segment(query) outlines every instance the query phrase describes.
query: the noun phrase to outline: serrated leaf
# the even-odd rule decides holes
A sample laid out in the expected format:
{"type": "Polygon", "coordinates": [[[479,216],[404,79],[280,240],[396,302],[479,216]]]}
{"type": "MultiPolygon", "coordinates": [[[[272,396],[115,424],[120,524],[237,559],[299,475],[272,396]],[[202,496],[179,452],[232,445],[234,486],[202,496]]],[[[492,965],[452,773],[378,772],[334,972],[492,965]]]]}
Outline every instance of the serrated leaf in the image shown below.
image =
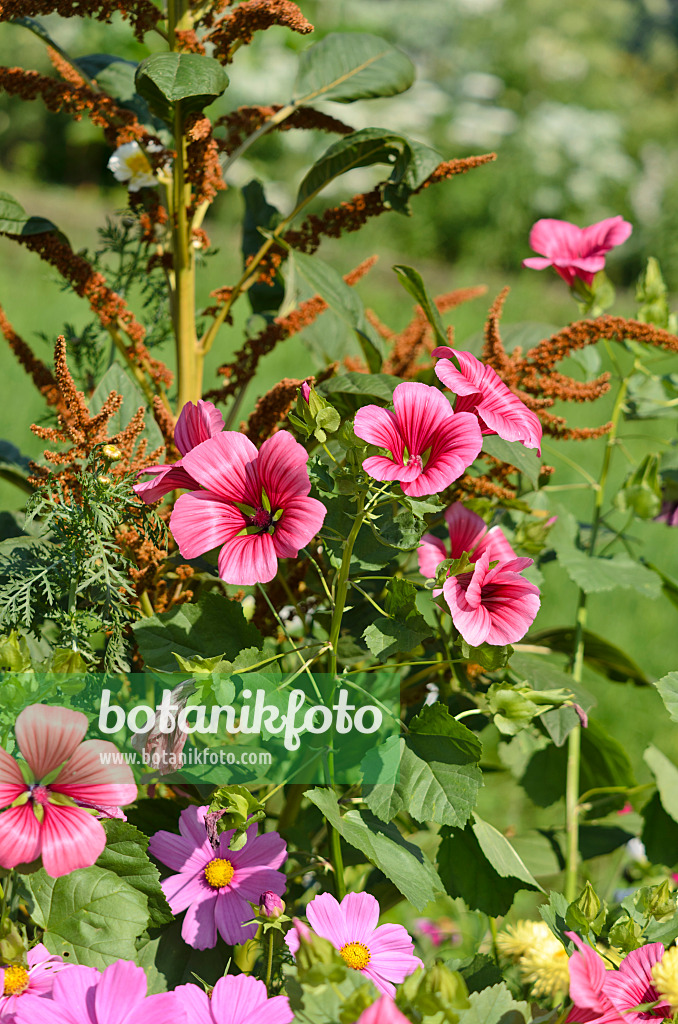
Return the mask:
{"type": "Polygon", "coordinates": [[[361,99],[395,95],[408,89],[414,81],[415,69],[408,56],[379,37],[364,33],[331,33],[301,54],[293,98],[297,104],[313,102],[321,98],[346,103],[361,99]]]}
{"type": "Polygon", "coordinates": [[[149,841],[145,835],[130,823],[115,819],[109,819],[102,822],[108,838],[106,846],[95,865],[111,872],[127,882],[131,887],[144,894],[148,902],[149,926],[154,927],[169,923],[173,917],[160,884],[160,877],[158,869],[149,859],[146,853],[149,841]]]}
{"type": "Polygon", "coordinates": [[[221,64],[215,59],[197,53],[156,53],[142,61],[136,72],[135,79],[136,90],[147,102],[152,111],[165,120],[170,120],[173,106],[180,102],[183,115],[201,110],[221,95],[230,83],[228,77],[221,64]]]}
{"type": "Polygon", "coordinates": [[[93,866],[72,872],[59,878],[52,878],[42,869],[23,879],[34,900],[33,920],[44,932],[42,940],[51,953],[63,956],[68,962],[94,967],[100,970],[119,959],[135,960],[135,939],[142,934],[148,923],[148,907],[146,895],[118,876],[97,866],[93,866]]]}
{"type": "Polygon", "coordinates": [[[655,776],[661,802],[665,811],[674,821],[678,823],[678,768],[656,747],[650,745],[643,754],[643,758],[655,776]]]}
{"type": "Polygon", "coordinates": [[[633,589],[645,596],[654,599],[661,595],[661,579],[651,570],[637,562],[625,554],[618,554],[608,558],[596,556],[590,557],[584,552],[573,547],[570,551],[558,550],[558,560],[572,580],[586,593],[596,593],[608,591],[618,588],[633,589]]]}
{"type": "Polygon", "coordinates": [[[317,389],[321,395],[325,397],[339,393],[356,395],[369,400],[377,399],[386,404],[391,403],[395,387],[402,381],[400,379],[388,374],[364,374],[351,371],[340,374],[320,384],[317,389]]]}
{"type": "Polygon", "coordinates": [[[489,454],[513,466],[526,476],[535,489],[538,484],[541,467],[541,461],[535,450],[526,448],[521,442],[509,442],[497,436],[490,435],[483,437],[483,450],[489,454]]]}
{"type": "Polygon", "coordinates": [[[505,983],[501,982],[478,992],[472,992],[469,997],[470,1003],[470,1008],[459,1012],[459,1024],[521,1024],[532,1019],[529,1004],[523,1001],[517,1001],[505,983]]]}
{"type": "Polygon", "coordinates": [[[59,231],[51,221],[41,217],[29,216],[19,202],[7,192],[0,192],[0,234],[27,236],[59,231]]]}
{"type": "Polygon", "coordinates": [[[671,718],[674,722],[678,722],[678,672],[671,672],[662,678],[654,684],[659,692],[662,699],[671,718]]]}
{"type": "Polygon", "coordinates": [[[234,660],[243,648],[256,647],[261,650],[263,640],[257,628],[246,621],[240,604],[214,593],[208,593],[205,598],[194,604],[179,605],[167,612],[145,618],[134,624],[135,639],[146,665],[161,671],[174,672],[177,666],[175,652],[188,659],[198,656],[205,657],[223,655],[228,660],[234,660]]]}
{"type": "Polygon", "coordinates": [[[329,789],[314,789],[306,792],[305,796],[318,808],[346,842],[362,852],[398,889],[418,910],[422,910],[428,902],[442,893],[443,887],[434,867],[419,848],[406,840],[395,826],[380,821],[370,813],[351,810],[341,816],[336,796],[329,789]]]}

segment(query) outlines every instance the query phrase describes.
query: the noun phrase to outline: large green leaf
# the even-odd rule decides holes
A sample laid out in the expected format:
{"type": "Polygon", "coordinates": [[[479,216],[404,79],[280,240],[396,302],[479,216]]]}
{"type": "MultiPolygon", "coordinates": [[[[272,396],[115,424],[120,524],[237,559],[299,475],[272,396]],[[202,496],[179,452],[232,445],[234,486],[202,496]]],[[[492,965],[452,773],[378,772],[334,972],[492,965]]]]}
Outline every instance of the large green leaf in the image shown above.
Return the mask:
{"type": "MultiPolygon", "coordinates": [[[[512,673],[523,681],[528,682],[535,690],[568,689],[572,691],[575,700],[584,712],[588,713],[596,704],[595,698],[582,687],[573,683],[572,676],[563,671],[545,657],[517,652],[512,655],[509,666],[512,673]]],[[[540,721],[544,725],[556,746],[562,746],[572,729],[581,723],[579,716],[573,707],[561,707],[545,713],[541,716],[540,721]]]]}
{"type": "Polygon", "coordinates": [[[345,841],[363,853],[399,890],[418,910],[422,910],[428,902],[442,893],[443,887],[434,867],[418,847],[404,839],[395,825],[382,822],[370,813],[351,810],[342,816],[335,794],[327,789],[313,789],[305,794],[320,810],[345,841]]]}
{"type": "Polygon", "coordinates": [[[671,718],[674,722],[678,722],[678,672],[671,672],[655,683],[655,685],[660,694],[668,712],[671,718]]]}
{"type": "MultiPolygon", "coordinates": [[[[590,667],[613,681],[626,682],[630,680],[638,685],[650,685],[650,680],[637,663],[617,647],[593,632],[584,631],[584,659],[590,667]]],[[[572,654],[576,631],[571,627],[552,627],[532,633],[526,639],[527,643],[543,646],[559,653],[572,654]]]]}
{"type": "Polygon", "coordinates": [[[221,64],[215,59],[197,53],[156,53],[142,61],[137,70],[135,78],[136,90],[147,102],[152,111],[165,120],[170,120],[173,106],[180,103],[183,115],[201,110],[221,95],[229,84],[228,77],[221,64]]]}
{"type": "Polygon", "coordinates": [[[656,747],[650,745],[645,751],[643,756],[655,777],[662,805],[667,814],[676,822],[678,822],[678,768],[656,747]]]}
{"type": "Polygon", "coordinates": [[[123,879],[97,865],[74,871],[59,878],[52,878],[42,869],[24,879],[34,901],[33,920],[44,932],[42,940],[51,953],[61,955],[69,962],[102,969],[119,959],[135,960],[135,939],[142,934],[148,923],[148,908],[146,895],[123,879]]]}
{"type": "Polygon", "coordinates": [[[596,593],[609,591],[618,588],[633,589],[645,596],[654,599],[660,596],[662,587],[658,575],[626,554],[616,554],[610,558],[594,556],[590,557],[583,551],[573,547],[568,551],[558,550],[558,560],[572,580],[586,593],[596,593]]]}
{"type": "Polygon", "coordinates": [[[401,51],[393,47],[381,38],[366,33],[332,33],[303,52],[300,57],[293,98],[297,104],[307,104],[323,98],[346,103],[361,99],[394,95],[408,89],[414,81],[415,69],[409,58],[401,51]]]}
{"type": "Polygon", "coordinates": [[[540,887],[528,869],[507,838],[491,825],[475,815],[472,829],[485,856],[499,875],[503,877],[517,878],[530,888],[536,888],[541,891],[540,887]]]}
{"type": "Polygon", "coordinates": [[[498,984],[470,994],[470,1009],[459,1011],[459,1024],[521,1024],[532,1019],[529,1004],[523,1001],[517,1001],[504,981],[498,984]]]}
{"type": "MultiPolygon", "coordinates": [[[[442,840],[438,853],[438,870],[449,896],[463,898],[469,908],[479,910],[492,916],[503,915],[509,910],[518,891],[522,889],[541,889],[535,881],[528,883],[511,874],[501,875],[485,854],[473,827],[469,823],[463,828],[444,828],[441,832],[442,840]]],[[[492,846],[482,828],[480,836],[492,846]]],[[[507,860],[502,860],[502,867],[506,869],[507,860]]]]}
{"type": "Polygon", "coordinates": [[[420,305],[428,321],[433,328],[438,344],[446,347],[449,342],[440,314],[434,301],[427,289],[420,274],[412,267],[396,264],[393,268],[401,284],[405,289],[420,305]]]}
{"type": "Polygon", "coordinates": [[[363,404],[370,404],[375,398],[384,403],[391,403],[394,389],[402,380],[389,374],[366,374],[349,371],[333,377],[317,386],[319,393],[325,397],[339,393],[355,395],[365,400],[363,404]]]}
{"type": "Polygon", "coordinates": [[[354,168],[376,164],[388,164],[392,169],[390,181],[396,184],[401,184],[411,191],[419,187],[439,164],[442,158],[438,152],[399,133],[379,128],[366,128],[343,137],[331,145],[306,174],[300,185],[295,205],[300,205],[319,192],[332,180],[354,168]]]}
{"type": "Polygon", "coordinates": [[[663,864],[672,869],[678,862],[678,823],[666,813],[662,805],[659,793],[655,793],[642,810],[644,826],[641,838],[644,845],[648,859],[653,864],[663,864]]]}
{"type": "Polygon", "coordinates": [[[489,454],[516,467],[530,482],[536,489],[541,469],[541,461],[535,450],[526,448],[521,442],[509,442],[496,435],[483,437],[483,450],[489,454]]]}
{"type": "MultiPolygon", "coordinates": [[[[423,707],[421,713],[411,721],[408,736],[400,741],[400,769],[396,779],[363,788],[363,795],[370,810],[384,821],[390,821],[404,809],[420,822],[432,821],[439,824],[463,826],[473,810],[482,781],[482,774],[478,765],[482,748],[475,735],[452,717],[442,704],[423,707]]],[[[363,764],[369,761],[370,777],[378,777],[372,765],[389,752],[378,746],[369,753],[363,764]]]]}
{"type": "Polygon", "coordinates": [[[0,192],[0,234],[4,234],[26,236],[58,231],[57,227],[50,221],[41,217],[29,216],[19,202],[6,192],[0,192]]]}
{"type": "Polygon", "coordinates": [[[131,887],[144,894],[148,902],[149,924],[152,927],[169,923],[173,918],[160,884],[160,877],[158,869],[149,859],[146,853],[149,841],[145,835],[130,823],[115,819],[109,819],[103,822],[107,837],[107,845],[95,864],[113,873],[128,882],[131,887]]]}
{"type": "Polygon", "coordinates": [[[165,446],[164,438],[152,414],[148,409],[145,397],[136,384],[120,365],[113,363],[106,372],[88,402],[91,414],[95,414],[99,412],[111,391],[117,392],[123,399],[120,409],[109,419],[109,436],[121,432],[128,424],[140,407],[146,409],[144,427],[138,438],[147,440],[149,453],[165,446]]]}
{"type": "Polygon", "coordinates": [[[382,361],[381,343],[366,319],[363,304],[357,292],[344,281],[340,273],[327,263],[317,257],[296,251],[290,251],[289,261],[293,271],[306,281],[311,287],[344,322],[355,331],[370,369],[374,374],[380,370],[382,361]]]}
{"type": "Polygon", "coordinates": [[[261,647],[263,640],[256,627],[246,621],[240,603],[210,592],[197,603],[180,605],[167,612],[140,620],[134,627],[135,638],[146,665],[162,671],[177,671],[179,665],[174,657],[175,652],[186,659],[222,655],[229,660],[235,659],[242,648],[261,647]]]}

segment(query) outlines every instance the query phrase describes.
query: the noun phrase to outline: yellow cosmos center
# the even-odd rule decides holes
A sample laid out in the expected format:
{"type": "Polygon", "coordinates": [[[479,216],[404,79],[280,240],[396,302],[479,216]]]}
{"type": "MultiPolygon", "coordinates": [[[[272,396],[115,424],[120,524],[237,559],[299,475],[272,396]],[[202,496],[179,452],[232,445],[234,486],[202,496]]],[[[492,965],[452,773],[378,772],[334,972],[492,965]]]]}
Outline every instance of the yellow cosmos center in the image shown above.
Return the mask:
{"type": "Polygon", "coordinates": [[[204,870],[205,879],[212,888],[219,889],[229,885],[234,875],[234,868],[231,862],[227,859],[215,858],[207,864],[204,870]]]}
{"type": "Polygon", "coordinates": [[[364,944],[357,942],[352,942],[344,945],[340,950],[340,955],[348,966],[357,970],[364,970],[370,961],[371,957],[370,951],[364,944]]]}
{"type": "Polygon", "coordinates": [[[134,153],[125,159],[125,163],[128,169],[134,174],[152,173],[152,169],[144,153],[139,151],[138,153],[134,153]]]}
{"type": "Polygon", "coordinates": [[[5,968],[4,975],[4,988],[3,995],[8,996],[17,995],[22,993],[28,988],[29,982],[29,974],[26,968],[20,965],[13,965],[5,968]]]}

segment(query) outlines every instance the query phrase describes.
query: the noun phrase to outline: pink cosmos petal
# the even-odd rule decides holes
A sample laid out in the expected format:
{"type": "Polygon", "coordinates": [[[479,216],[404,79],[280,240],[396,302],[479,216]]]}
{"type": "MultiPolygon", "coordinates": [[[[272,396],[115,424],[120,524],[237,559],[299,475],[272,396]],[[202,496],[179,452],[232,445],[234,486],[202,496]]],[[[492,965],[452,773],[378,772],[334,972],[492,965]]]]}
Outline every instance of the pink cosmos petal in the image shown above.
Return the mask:
{"type": "Polygon", "coordinates": [[[55,978],[52,996],[55,1002],[65,1007],[72,1005],[85,1004],[89,993],[98,983],[101,977],[100,973],[96,969],[80,965],[72,965],[67,976],[62,972],[55,978]]]}
{"type": "Polygon", "coordinates": [[[26,791],[27,786],[16,760],[0,747],[0,807],[10,804],[22,793],[26,791]]]}
{"type": "Polygon", "coordinates": [[[203,861],[203,863],[196,873],[181,872],[162,880],[161,886],[173,914],[177,914],[186,909],[189,905],[214,898],[215,890],[210,887],[206,881],[203,874],[207,861],[203,861]]]}
{"type": "Polygon", "coordinates": [[[276,868],[280,867],[287,857],[287,847],[285,842],[277,832],[269,832],[258,835],[258,827],[255,823],[247,829],[247,842],[243,848],[237,851],[228,851],[228,846],[234,834],[234,830],[228,830],[220,835],[220,856],[226,857],[231,860],[236,869],[240,869],[254,866],[276,868]]]}
{"type": "Polygon", "coordinates": [[[417,552],[420,572],[426,578],[435,578],[438,565],[448,557],[444,542],[430,533],[427,533],[422,536],[420,545],[417,552]]]}
{"type": "Polygon", "coordinates": [[[360,893],[350,893],[345,896],[340,906],[344,916],[346,932],[351,937],[349,941],[359,942],[372,947],[372,934],[376,934],[375,930],[378,924],[380,910],[378,901],[370,894],[362,892],[360,893]]]}
{"type": "Polygon", "coordinates": [[[364,1011],[358,1019],[357,1024],[410,1024],[409,1019],[403,1015],[391,997],[383,995],[364,1011]]]}
{"type": "Polygon", "coordinates": [[[260,865],[247,868],[237,868],[232,883],[232,889],[245,899],[252,902],[258,902],[260,895],[267,890],[274,892],[281,897],[285,891],[287,879],[284,873],[260,865]]]}
{"type": "Polygon", "coordinates": [[[352,940],[347,928],[340,904],[330,893],[323,893],[312,900],[307,907],[307,917],[311,926],[316,933],[329,941],[338,949],[352,940]]]}
{"type": "Polygon", "coordinates": [[[208,838],[205,823],[205,817],[209,808],[207,804],[199,807],[193,805],[181,811],[179,818],[179,829],[182,836],[205,851],[209,859],[212,855],[212,848],[208,838]]]}
{"type": "Polygon", "coordinates": [[[241,944],[256,935],[257,929],[256,923],[245,926],[244,922],[253,920],[253,911],[251,905],[233,888],[229,887],[225,890],[219,890],[214,911],[217,930],[224,940],[230,945],[241,944]]]}
{"type": "Polygon", "coordinates": [[[256,507],[260,503],[261,489],[257,469],[257,450],[254,444],[241,433],[234,431],[222,431],[190,451],[182,458],[182,465],[201,484],[223,500],[241,502],[256,507]]]}
{"type": "Polygon", "coordinates": [[[294,917],[292,921],[292,926],[285,935],[285,942],[294,957],[298,951],[302,937],[307,942],[310,938],[312,933],[306,924],[298,918],[294,917]]]}
{"type": "Polygon", "coordinates": [[[100,822],[82,808],[44,803],[44,819],[41,827],[42,857],[43,865],[47,874],[55,878],[65,875],[76,869],[91,866],[102,852],[106,844],[106,834],[100,822]]]}
{"type": "Polygon", "coordinates": [[[222,431],[224,426],[223,414],[210,401],[198,400],[197,406],[188,401],[183,407],[177,421],[174,432],[174,440],[179,451],[184,455],[204,441],[222,431]]]}
{"type": "Polygon", "coordinates": [[[379,992],[392,999],[395,997],[396,992],[395,985],[390,982],[381,975],[374,967],[371,962],[360,972],[371,980],[379,992]]]}
{"type": "Polygon", "coordinates": [[[217,890],[210,890],[215,895],[192,903],[188,906],[182,926],[181,932],[183,940],[195,949],[202,950],[215,947],[217,940],[217,933],[215,916],[218,902],[217,890]]]}
{"type": "Polygon", "coordinates": [[[259,477],[273,509],[286,506],[290,499],[308,495],[310,491],[310,482],[307,469],[308,455],[306,450],[288,431],[280,430],[264,442],[259,450],[258,463],[259,477]]]}
{"type": "Polygon", "coordinates": [[[296,557],[300,548],[309,543],[322,527],[327,511],[324,505],[318,500],[308,497],[288,498],[282,515],[275,525],[273,536],[273,544],[278,558],[296,557]]]}
{"type": "Polygon", "coordinates": [[[354,432],[361,438],[369,443],[388,450],[392,453],[396,462],[401,463],[402,459],[404,442],[399,429],[397,416],[391,412],[374,405],[368,405],[358,410],[354,420],[354,432]]]}
{"type": "Polygon", "coordinates": [[[208,491],[196,491],[179,497],[173,508],[170,521],[170,529],[184,558],[194,558],[232,540],[247,524],[247,520],[241,511],[233,505],[224,501],[215,493],[208,491]]]}
{"type": "Polygon", "coordinates": [[[159,860],[174,871],[184,873],[190,876],[194,875],[203,868],[210,858],[210,854],[205,855],[204,851],[200,848],[196,849],[195,844],[181,836],[161,830],[150,839],[148,850],[149,854],[159,860]]]}
{"type": "Polygon", "coordinates": [[[268,582],[274,578],[278,569],[274,540],[269,533],[233,537],[221,550],[218,560],[219,577],[228,583],[239,585],[251,585],[268,582]]]}
{"type": "Polygon", "coordinates": [[[38,1020],[42,1024],[81,1024],[91,1024],[91,1017],[81,1017],[79,1022],[67,1009],[49,999],[32,995],[27,992],[18,1001],[12,1024],[37,1024],[38,1020]]]}
{"type": "Polygon", "coordinates": [[[265,984],[247,975],[222,977],[216,984],[213,990],[211,1000],[211,1010],[215,1024],[272,1024],[287,1024],[294,1017],[289,1008],[289,1000],[285,997],[268,998],[265,984]]]}
{"type": "MultiPolygon", "coordinates": [[[[193,1024],[193,1021],[186,1016],[183,1008],[178,1002],[174,992],[163,993],[150,995],[126,1018],[119,1024],[170,1024],[193,1024]]],[[[117,1024],[117,1022],[111,1022],[111,1024],[117,1024]]]]}
{"type": "Polygon", "coordinates": [[[152,479],[134,485],[133,490],[146,504],[153,504],[165,495],[177,489],[186,489],[190,491],[198,490],[200,484],[182,467],[181,461],[171,464],[158,465],[147,467],[140,471],[138,475],[150,474],[152,479]]]}
{"type": "Polygon", "coordinates": [[[97,1024],[115,1024],[127,1020],[128,1016],[145,997],[147,989],[147,978],[144,970],[133,963],[120,960],[105,968],[97,983],[94,999],[95,1012],[97,1024]]]}
{"type": "Polygon", "coordinates": [[[175,987],[174,992],[178,1004],[185,1010],[188,1020],[194,1024],[212,1024],[214,1017],[211,1010],[211,1002],[204,990],[196,984],[191,983],[175,987]]]}
{"type": "Polygon", "coordinates": [[[620,215],[602,221],[583,229],[581,233],[582,253],[594,253],[598,252],[605,254],[614,247],[621,245],[626,241],[632,232],[632,225],[624,220],[620,215]]]}
{"type": "Polygon", "coordinates": [[[19,864],[30,863],[39,856],[41,847],[40,825],[36,818],[31,804],[27,803],[0,813],[0,867],[11,868],[19,864]]]}
{"type": "Polygon", "coordinates": [[[573,953],[569,960],[570,991],[570,997],[577,1006],[603,1012],[606,1008],[601,999],[601,995],[606,979],[607,971],[603,959],[596,951],[586,944],[574,932],[566,932],[567,937],[577,945],[579,952],[573,953]]]}
{"type": "Polygon", "coordinates": [[[88,721],[84,714],[68,709],[38,704],[24,709],[18,716],[15,726],[15,734],[18,746],[38,782],[69,758],[87,733],[88,721]]]}

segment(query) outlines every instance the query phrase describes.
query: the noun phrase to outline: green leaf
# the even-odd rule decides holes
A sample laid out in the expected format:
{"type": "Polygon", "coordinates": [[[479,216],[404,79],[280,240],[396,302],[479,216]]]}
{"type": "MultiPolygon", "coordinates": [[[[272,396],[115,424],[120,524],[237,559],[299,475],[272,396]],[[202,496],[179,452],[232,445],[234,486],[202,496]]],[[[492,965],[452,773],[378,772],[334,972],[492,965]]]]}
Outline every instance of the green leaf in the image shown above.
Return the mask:
{"type": "Polygon", "coordinates": [[[185,658],[206,657],[222,654],[228,660],[234,660],[242,648],[251,647],[261,648],[263,641],[261,635],[255,626],[246,621],[240,604],[214,593],[208,593],[205,598],[194,604],[179,605],[167,612],[141,620],[134,625],[135,638],[145,664],[161,671],[176,671],[177,663],[174,657],[174,651],[185,658]]]}
{"type": "Polygon", "coordinates": [[[224,968],[232,954],[232,947],[227,946],[221,937],[217,935],[217,943],[212,949],[196,950],[187,945],[181,935],[182,921],[176,921],[161,931],[154,929],[139,940],[136,962],[145,969],[149,978],[149,994],[174,990],[177,986],[189,983],[196,984],[196,975],[212,987],[224,973],[224,968]]]}
{"type": "Polygon", "coordinates": [[[0,234],[27,236],[52,232],[57,232],[58,228],[50,221],[41,217],[29,216],[19,202],[6,192],[0,192],[0,234]]]}
{"type": "Polygon", "coordinates": [[[502,982],[479,992],[472,992],[469,997],[471,1006],[468,1010],[462,1010],[459,1015],[459,1024],[522,1024],[532,1018],[528,1003],[516,1000],[506,984],[502,982]]]}
{"type": "Polygon", "coordinates": [[[558,553],[558,560],[572,580],[587,594],[609,591],[618,588],[633,589],[645,596],[654,599],[661,595],[661,580],[653,571],[637,562],[626,554],[619,554],[606,558],[596,556],[590,557],[583,551],[573,547],[567,551],[560,549],[558,553]]]}
{"type": "MultiPolygon", "coordinates": [[[[650,685],[650,680],[637,663],[617,647],[598,635],[589,631],[584,631],[584,658],[588,666],[615,682],[626,682],[630,680],[637,685],[650,685]]],[[[526,642],[549,648],[553,651],[571,655],[576,632],[570,627],[554,627],[530,633],[526,642]]]]}
{"type": "Polygon", "coordinates": [[[655,776],[660,799],[663,807],[666,812],[674,821],[678,823],[678,768],[656,747],[651,745],[644,751],[643,758],[655,776]]]}
{"type": "MultiPolygon", "coordinates": [[[[482,750],[480,742],[472,732],[456,721],[442,705],[434,704],[423,708],[421,713],[412,720],[408,736],[400,741],[400,769],[396,779],[370,786],[363,786],[363,795],[370,810],[384,821],[390,821],[403,809],[420,822],[433,821],[439,824],[463,826],[473,810],[482,781],[482,774],[478,765],[482,750]]],[[[372,766],[386,751],[381,747],[372,750],[364,761],[370,760],[370,778],[379,777],[372,766]]]]}
{"type": "Polygon", "coordinates": [[[500,876],[518,878],[528,887],[543,891],[507,839],[499,831],[476,815],[472,827],[479,844],[485,856],[500,876]]]}
{"type": "Polygon", "coordinates": [[[442,841],[438,851],[438,870],[449,896],[463,898],[470,909],[479,910],[492,916],[503,915],[509,910],[518,891],[522,889],[539,889],[537,883],[527,884],[517,877],[500,875],[485,855],[473,828],[468,823],[463,829],[445,828],[441,831],[442,841]]]}
{"type": "Polygon", "coordinates": [[[148,908],[146,895],[109,871],[93,866],[72,872],[59,878],[52,878],[42,869],[23,879],[34,900],[33,920],[44,932],[42,940],[51,953],[63,956],[68,962],[94,967],[100,970],[119,959],[135,960],[135,940],[146,928],[148,921],[148,908]]]}
{"type": "Polygon", "coordinates": [[[387,404],[391,402],[395,388],[402,380],[389,374],[366,374],[350,371],[333,377],[319,385],[317,390],[325,397],[339,393],[355,395],[365,399],[364,405],[375,399],[387,404]]]}
{"type": "Polygon", "coordinates": [[[160,877],[158,869],[149,859],[146,853],[149,841],[145,835],[131,824],[115,819],[109,819],[102,822],[107,835],[107,845],[95,865],[109,871],[126,881],[133,888],[144,894],[148,902],[149,926],[154,927],[169,923],[173,917],[160,884],[160,877]]]}
{"type": "MultiPolygon", "coordinates": [[[[530,684],[534,689],[541,690],[564,688],[571,690],[575,700],[586,714],[596,705],[595,698],[579,685],[574,684],[571,676],[542,656],[514,653],[510,661],[511,672],[530,684]]],[[[573,707],[562,707],[544,713],[540,719],[556,746],[562,746],[572,729],[580,723],[580,719],[573,707]]]]}
{"type": "Polygon", "coordinates": [[[366,33],[332,33],[303,52],[300,57],[293,97],[296,104],[307,104],[319,99],[328,99],[345,103],[368,98],[391,96],[407,90],[414,82],[415,68],[409,58],[401,51],[391,46],[381,38],[366,33]]]}
{"type": "Polygon", "coordinates": [[[124,59],[115,55],[98,53],[79,57],[75,62],[77,66],[85,75],[96,80],[97,85],[107,94],[120,101],[130,101],[135,97],[140,100],[135,88],[135,74],[138,66],[137,62],[124,59]]]}
{"type": "Polygon", "coordinates": [[[648,859],[653,864],[662,864],[672,869],[678,863],[678,824],[667,814],[662,805],[659,793],[655,793],[642,810],[644,825],[641,839],[644,845],[648,859]]]}
{"type": "Polygon", "coordinates": [[[411,651],[422,643],[427,637],[431,636],[431,630],[424,624],[425,629],[420,631],[398,621],[379,616],[375,621],[366,628],[363,634],[363,638],[371,653],[378,658],[387,658],[399,652],[404,653],[411,651]]]}
{"type": "Polygon", "coordinates": [[[526,448],[521,442],[509,442],[497,436],[485,436],[483,440],[483,450],[489,454],[503,461],[512,465],[528,478],[535,489],[538,485],[541,468],[541,461],[535,450],[526,448]]]}
{"type": "Polygon", "coordinates": [[[393,824],[385,824],[369,813],[352,810],[341,816],[336,796],[329,789],[313,789],[304,795],[319,808],[328,821],[340,834],[345,841],[359,850],[379,869],[418,910],[423,910],[426,904],[443,892],[442,883],[433,866],[418,847],[406,841],[393,824]]]}
{"type": "Polygon", "coordinates": [[[410,192],[420,187],[438,165],[442,158],[438,152],[420,143],[416,143],[400,133],[378,128],[366,128],[344,136],[330,146],[306,174],[300,185],[295,204],[296,208],[317,194],[334,179],[352,169],[375,164],[388,164],[392,169],[389,181],[395,185],[402,185],[410,192]]]}
{"type": "Polygon", "coordinates": [[[405,289],[420,305],[428,321],[433,328],[438,344],[444,346],[449,346],[449,341],[440,314],[434,301],[427,290],[422,278],[418,271],[411,267],[402,265],[395,265],[393,268],[401,284],[405,289]]]}
{"type": "Polygon", "coordinates": [[[165,120],[171,120],[172,106],[180,102],[183,117],[190,113],[200,111],[223,93],[229,84],[228,76],[219,62],[211,57],[190,53],[156,53],[142,61],[137,70],[135,78],[136,90],[148,103],[152,111],[165,120]]]}
{"type": "Polygon", "coordinates": [[[678,723],[678,672],[671,672],[658,681],[654,684],[659,692],[672,720],[678,723]]]}
{"type": "Polygon", "coordinates": [[[542,904],[538,909],[543,919],[549,926],[554,935],[567,947],[570,942],[564,933],[567,929],[566,918],[569,903],[566,897],[561,893],[552,890],[549,894],[549,900],[547,904],[542,904]]]}
{"type": "Polygon", "coordinates": [[[112,390],[117,392],[123,399],[120,409],[109,419],[109,434],[117,434],[125,428],[140,407],[145,409],[145,426],[138,438],[148,440],[147,452],[152,452],[158,448],[165,448],[165,440],[152,414],[148,409],[145,397],[134,381],[119,364],[113,363],[106,372],[88,402],[91,414],[98,414],[112,390]]]}
{"type": "Polygon", "coordinates": [[[370,370],[374,372],[380,371],[382,360],[381,345],[365,316],[363,304],[357,292],[345,282],[340,274],[334,268],[317,257],[291,250],[289,254],[289,263],[294,269],[328,305],[352,329],[356,332],[370,370]]]}

